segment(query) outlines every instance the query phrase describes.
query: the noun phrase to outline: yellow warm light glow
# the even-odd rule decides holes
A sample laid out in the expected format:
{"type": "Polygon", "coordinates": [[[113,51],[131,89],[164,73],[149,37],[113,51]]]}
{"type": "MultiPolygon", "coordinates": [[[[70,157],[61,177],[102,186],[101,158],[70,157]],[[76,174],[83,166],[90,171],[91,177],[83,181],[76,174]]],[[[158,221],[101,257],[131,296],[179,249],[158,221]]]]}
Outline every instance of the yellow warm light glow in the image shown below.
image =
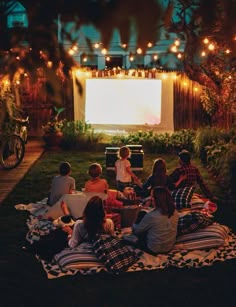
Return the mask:
{"type": "Polygon", "coordinates": [[[99,43],[95,43],[94,46],[97,50],[99,47],[99,43]]]}
{"type": "Polygon", "coordinates": [[[177,52],[177,46],[175,45],[171,47],[171,51],[175,53],[177,52]]]}
{"type": "Polygon", "coordinates": [[[208,47],[208,49],[212,51],[212,50],[216,49],[215,48],[214,44],[210,44],[208,47]]]}
{"type": "Polygon", "coordinates": [[[148,42],[147,47],[151,48],[153,45],[151,42],[148,42]]]}
{"type": "Polygon", "coordinates": [[[158,59],[158,55],[155,54],[153,57],[154,60],[157,60],[158,59]]]}
{"type": "Polygon", "coordinates": [[[203,41],[204,44],[208,44],[209,43],[209,39],[207,38],[206,37],[203,41]]]}
{"type": "Polygon", "coordinates": [[[167,79],[168,75],[167,77],[167,74],[163,74],[162,77],[163,80],[167,79]]]}
{"type": "Polygon", "coordinates": [[[187,82],[183,82],[183,85],[186,86],[187,86],[187,82]]]}
{"type": "Polygon", "coordinates": [[[177,38],[174,43],[176,45],[174,46],[179,46],[180,44],[180,42],[177,38]]]}
{"type": "Polygon", "coordinates": [[[18,56],[15,58],[18,60],[20,60],[20,57],[18,56]]]}
{"type": "Polygon", "coordinates": [[[230,54],[228,53],[232,52],[228,49],[226,49],[225,52],[226,54],[230,54]]]}
{"type": "Polygon", "coordinates": [[[130,56],[129,59],[130,61],[134,61],[134,57],[132,56],[130,56]]]}
{"type": "Polygon", "coordinates": [[[127,46],[127,44],[123,43],[122,46],[124,48],[128,47],[127,46]]]}
{"type": "Polygon", "coordinates": [[[106,58],[106,61],[110,61],[110,57],[108,55],[106,58]]]}
{"type": "Polygon", "coordinates": [[[206,56],[206,52],[204,51],[202,51],[201,54],[202,57],[205,57],[206,56]]]}
{"type": "Polygon", "coordinates": [[[75,45],[71,48],[75,51],[79,50],[78,49],[77,45],[75,45]]]}
{"type": "Polygon", "coordinates": [[[194,91],[198,91],[198,88],[196,87],[194,87],[194,91]]]}
{"type": "Polygon", "coordinates": [[[177,58],[181,59],[182,58],[182,54],[180,53],[178,53],[177,58]]]}
{"type": "Polygon", "coordinates": [[[70,55],[74,55],[74,53],[75,53],[73,49],[69,49],[68,52],[70,55]]]}
{"type": "Polygon", "coordinates": [[[105,55],[106,53],[107,55],[107,49],[105,48],[104,47],[101,51],[101,53],[105,55]]]}
{"type": "Polygon", "coordinates": [[[53,64],[52,61],[48,61],[47,63],[47,67],[50,68],[54,65],[53,64]]]}
{"type": "Polygon", "coordinates": [[[19,86],[20,82],[19,79],[18,81],[17,79],[16,84],[18,84],[19,86]]]}
{"type": "Polygon", "coordinates": [[[87,62],[87,57],[83,57],[83,62],[87,62]]]}
{"type": "Polygon", "coordinates": [[[137,54],[142,54],[142,52],[143,52],[141,48],[138,48],[137,50],[137,54]]]}

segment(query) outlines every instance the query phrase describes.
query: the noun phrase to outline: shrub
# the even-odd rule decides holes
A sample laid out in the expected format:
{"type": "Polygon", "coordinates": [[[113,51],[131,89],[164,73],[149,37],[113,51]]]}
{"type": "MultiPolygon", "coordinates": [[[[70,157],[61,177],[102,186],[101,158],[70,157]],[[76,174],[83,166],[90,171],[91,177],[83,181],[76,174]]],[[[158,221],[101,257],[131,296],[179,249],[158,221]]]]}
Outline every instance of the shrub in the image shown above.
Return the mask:
{"type": "Polygon", "coordinates": [[[63,133],[63,138],[61,143],[61,147],[64,149],[89,149],[91,146],[91,144],[95,144],[100,142],[103,138],[103,134],[99,133],[95,133],[94,130],[90,124],[84,121],[80,120],[75,120],[77,121],[65,121],[63,127],[62,131],[63,133]]]}
{"type": "Polygon", "coordinates": [[[206,127],[205,128],[201,128],[196,131],[196,134],[194,146],[194,150],[201,160],[203,164],[207,164],[207,157],[206,146],[210,146],[214,144],[215,142],[217,143],[221,140],[225,141],[223,142],[228,142],[230,138],[230,137],[229,133],[224,130],[218,128],[206,127]]]}

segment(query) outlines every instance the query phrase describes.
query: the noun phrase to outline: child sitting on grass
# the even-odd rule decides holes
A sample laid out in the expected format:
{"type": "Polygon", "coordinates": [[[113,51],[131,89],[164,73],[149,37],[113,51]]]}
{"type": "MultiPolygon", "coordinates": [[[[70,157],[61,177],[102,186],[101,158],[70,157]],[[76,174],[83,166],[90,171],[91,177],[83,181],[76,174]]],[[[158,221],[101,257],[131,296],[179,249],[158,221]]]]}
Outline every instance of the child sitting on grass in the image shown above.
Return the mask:
{"type": "Polygon", "coordinates": [[[47,204],[51,206],[57,202],[60,198],[62,195],[71,193],[73,192],[71,191],[76,189],[75,180],[74,178],[70,177],[71,170],[71,166],[69,162],[62,162],[59,167],[59,175],[57,175],[53,178],[51,187],[48,198],[48,202],[47,204]]]}
{"type": "Polygon", "coordinates": [[[106,193],[108,192],[109,187],[107,182],[106,179],[100,178],[100,177],[102,173],[102,168],[100,164],[98,163],[93,163],[89,166],[88,173],[91,177],[85,184],[85,192],[89,192],[106,193]]]}

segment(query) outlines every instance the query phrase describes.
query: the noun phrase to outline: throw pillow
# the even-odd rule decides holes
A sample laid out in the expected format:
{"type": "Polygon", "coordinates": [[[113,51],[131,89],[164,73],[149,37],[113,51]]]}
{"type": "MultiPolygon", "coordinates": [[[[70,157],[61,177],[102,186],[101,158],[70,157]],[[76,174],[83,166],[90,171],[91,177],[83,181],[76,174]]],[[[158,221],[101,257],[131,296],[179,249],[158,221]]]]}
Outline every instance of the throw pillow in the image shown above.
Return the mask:
{"type": "Polygon", "coordinates": [[[202,213],[198,212],[193,212],[186,214],[183,216],[179,217],[179,219],[177,229],[177,236],[185,234],[190,233],[197,230],[198,229],[203,228],[212,224],[214,219],[202,213]]]}
{"type": "Polygon", "coordinates": [[[190,208],[191,206],[191,204],[190,204],[194,191],[194,186],[190,186],[192,187],[186,187],[177,189],[173,191],[172,192],[172,196],[174,200],[177,211],[178,210],[185,208],[190,208]]]}
{"type": "Polygon", "coordinates": [[[115,273],[119,273],[128,269],[136,260],[136,253],[127,246],[123,245],[121,241],[115,237],[108,235],[101,235],[96,238],[93,244],[93,249],[95,254],[99,260],[103,262],[104,266],[106,267],[109,272],[115,273]]]}

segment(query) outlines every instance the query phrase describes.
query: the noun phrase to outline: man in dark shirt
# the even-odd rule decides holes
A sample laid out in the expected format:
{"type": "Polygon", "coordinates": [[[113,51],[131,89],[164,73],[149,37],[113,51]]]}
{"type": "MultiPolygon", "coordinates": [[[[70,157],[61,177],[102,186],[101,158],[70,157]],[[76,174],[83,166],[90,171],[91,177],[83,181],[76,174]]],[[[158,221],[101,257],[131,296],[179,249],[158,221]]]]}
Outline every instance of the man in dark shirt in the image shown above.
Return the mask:
{"type": "Polygon", "coordinates": [[[195,186],[198,184],[205,197],[211,198],[212,200],[213,196],[212,194],[209,190],[205,184],[201,175],[197,167],[191,164],[191,156],[190,152],[186,150],[182,150],[179,154],[179,159],[180,167],[177,167],[170,176],[174,183],[178,180],[181,174],[186,174],[187,178],[181,182],[178,188],[180,188],[188,186],[195,186]]]}

